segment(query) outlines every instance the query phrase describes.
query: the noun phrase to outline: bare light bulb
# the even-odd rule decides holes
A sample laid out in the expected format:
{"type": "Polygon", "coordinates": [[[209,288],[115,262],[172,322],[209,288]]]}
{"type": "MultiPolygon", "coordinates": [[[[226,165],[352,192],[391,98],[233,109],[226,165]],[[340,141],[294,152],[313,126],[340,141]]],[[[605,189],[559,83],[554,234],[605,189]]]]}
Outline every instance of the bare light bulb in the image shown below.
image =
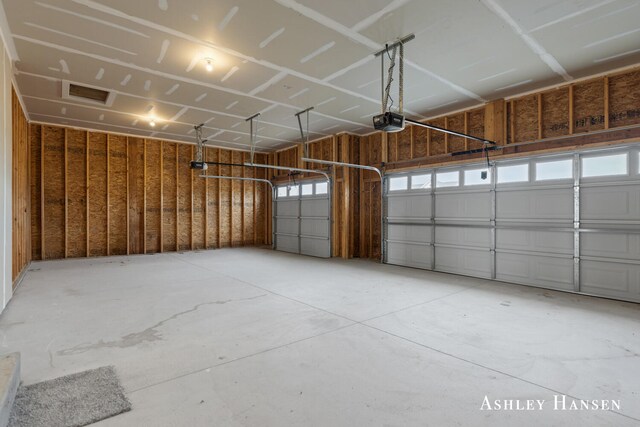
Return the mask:
{"type": "Polygon", "coordinates": [[[151,119],[149,123],[150,128],[151,127],[155,127],[156,123],[155,120],[151,119]]]}
{"type": "Polygon", "coordinates": [[[205,68],[207,72],[212,72],[214,68],[213,64],[211,59],[206,59],[206,63],[205,68]]]}

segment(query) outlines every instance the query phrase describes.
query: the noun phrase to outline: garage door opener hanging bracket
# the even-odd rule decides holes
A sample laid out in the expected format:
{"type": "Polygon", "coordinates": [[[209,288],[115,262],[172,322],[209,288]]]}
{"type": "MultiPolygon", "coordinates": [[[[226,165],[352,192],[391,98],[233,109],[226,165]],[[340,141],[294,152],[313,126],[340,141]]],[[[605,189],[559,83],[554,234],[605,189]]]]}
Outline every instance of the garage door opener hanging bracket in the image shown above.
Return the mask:
{"type": "Polygon", "coordinates": [[[303,151],[304,157],[308,157],[309,131],[309,113],[315,108],[312,106],[295,114],[298,121],[301,138],[301,142],[304,147],[303,151]],[[304,133],[301,119],[301,115],[306,113],[306,138],[304,133]]]}

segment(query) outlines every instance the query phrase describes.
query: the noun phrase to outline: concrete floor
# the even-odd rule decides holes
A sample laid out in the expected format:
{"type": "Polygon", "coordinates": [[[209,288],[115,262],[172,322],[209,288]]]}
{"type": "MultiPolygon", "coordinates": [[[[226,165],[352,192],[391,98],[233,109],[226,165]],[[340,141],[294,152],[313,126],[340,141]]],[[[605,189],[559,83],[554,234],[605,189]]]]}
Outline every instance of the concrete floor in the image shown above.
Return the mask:
{"type": "Polygon", "coordinates": [[[115,365],[135,408],[129,413],[95,424],[101,426],[273,426],[550,425],[640,425],[640,305],[631,304],[385,265],[359,260],[324,260],[258,249],[229,249],[204,252],[43,262],[34,262],[6,311],[0,316],[1,352],[22,352],[22,379],[27,384],[103,365],[115,365]],[[553,396],[561,393],[572,399],[620,399],[620,411],[553,411],[553,396]],[[543,411],[480,411],[485,395],[490,399],[546,399],[543,411]]]}

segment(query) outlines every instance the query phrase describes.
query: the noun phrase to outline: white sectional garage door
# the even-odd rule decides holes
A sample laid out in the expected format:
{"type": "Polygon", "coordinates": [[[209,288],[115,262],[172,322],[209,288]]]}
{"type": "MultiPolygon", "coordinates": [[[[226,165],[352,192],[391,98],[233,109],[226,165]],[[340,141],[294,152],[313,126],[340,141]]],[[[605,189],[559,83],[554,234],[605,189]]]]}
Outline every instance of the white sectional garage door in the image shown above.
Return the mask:
{"type": "Polygon", "coordinates": [[[325,181],[318,181],[276,187],[275,191],[276,195],[273,206],[274,238],[274,245],[275,249],[288,252],[327,258],[331,256],[331,221],[330,184],[325,181]]]}
{"type": "Polygon", "coordinates": [[[488,167],[486,163],[462,167],[430,169],[401,174],[388,174],[385,180],[385,262],[394,264],[561,290],[590,294],[640,302],[640,173],[638,146],[615,149],[587,150],[568,154],[499,161],[488,167]]]}

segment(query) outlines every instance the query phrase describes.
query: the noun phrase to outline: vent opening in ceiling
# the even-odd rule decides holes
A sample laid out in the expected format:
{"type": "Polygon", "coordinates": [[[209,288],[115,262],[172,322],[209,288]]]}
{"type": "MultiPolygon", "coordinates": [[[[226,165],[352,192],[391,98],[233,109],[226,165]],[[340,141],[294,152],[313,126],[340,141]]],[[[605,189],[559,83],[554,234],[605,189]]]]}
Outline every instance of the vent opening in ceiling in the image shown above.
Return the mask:
{"type": "Polygon", "coordinates": [[[115,97],[115,93],[103,88],[88,86],[64,80],[62,82],[62,99],[71,99],[89,103],[107,106],[111,106],[115,97]]]}

